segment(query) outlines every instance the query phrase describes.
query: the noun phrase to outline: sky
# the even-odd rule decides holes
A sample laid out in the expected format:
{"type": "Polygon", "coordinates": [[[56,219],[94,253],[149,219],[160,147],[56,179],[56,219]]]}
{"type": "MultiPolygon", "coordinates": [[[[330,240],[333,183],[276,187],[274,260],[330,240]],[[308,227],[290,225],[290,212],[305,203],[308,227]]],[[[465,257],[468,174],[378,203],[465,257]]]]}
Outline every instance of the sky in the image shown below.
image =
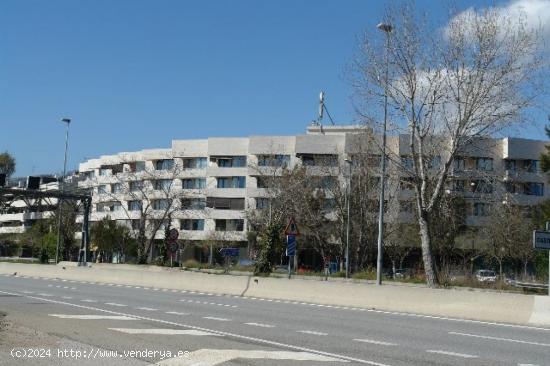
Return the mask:
{"type": "MultiPolygon", "coordinates": [[[[1,0],[0,8],[0,152],[8,150],[17,160],[16,176],[62,172],[65,131],[61,118],[71,118],[68,169],[77,169],[80,162],[103,155],[149,148],[170,148],[171,140],[233,136],[301,134],[317,114],[319,91],[325,91],[327,108],[338,125],[358,121],[352,101],[353,90],[346,71],[358,47],[358,40],[367,29],[373,29],[382,19],[387,2],[381,1],[351,0],[280,0],[276,1],[224,0],[1,0]]],[[[455,0],[458,9],[482,8],[493,4],[503,10],[515,11],[520,6],[527,10],[528,20],[550,25],[550,0],[455,0]]],[[[444,1],[417,0],[417,6],[444,27],[449,4],[444,1]]],[[[547,120],[541,115],[541,124],[521,130],[520,137],[544,138],[542,129],[547,120]]]]}

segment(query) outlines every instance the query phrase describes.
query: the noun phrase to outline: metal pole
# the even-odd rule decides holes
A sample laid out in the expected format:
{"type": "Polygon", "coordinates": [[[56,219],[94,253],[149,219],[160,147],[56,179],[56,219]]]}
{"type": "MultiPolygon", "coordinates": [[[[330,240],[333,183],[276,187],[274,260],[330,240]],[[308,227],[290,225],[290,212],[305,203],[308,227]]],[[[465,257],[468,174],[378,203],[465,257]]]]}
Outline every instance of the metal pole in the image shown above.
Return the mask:
{"type": "Polygon", "coordinates": [[[351,184],[351,163],[350,159],[345,161],[349,164],[349,171],[348,182],[346,191],[347,201],[347,212],[346,235],[346,251],[345,256],[346,260],[345,277],[349,279],[349,245],[350,223],[350,206],[351,184]]]}
{"type": "MultiPolygon", "coordinates": [[[[548,261],[549,259],[548,268],[548,296],[550,296],[550,249],[548,252],[548,261]]],[[[550,231],[550,221],[547,221],[546,224],[546,231],[550,231]]]]}
{"type": "MultiPolygon", "coordinates": [[[[64,190],[64,180],[66,175],[67,155],[68,149],[69,127],[71,120],[67,118],[63,118],[62,122],[66,123],[65,149],[64,156],[64,165],[63,174],[62,178],[60,182],[60,189],[63,194],[64,190]]],[[[56,252],[55,263],[57,264],[59,261],[59,250],[61,238],[61,224],[62,222],[61,217],[61,213],[62,199],[58,197],[58,226],[57,235],[56,252]]]]}
{"type": "Polygon", "coordinates": [[[386,163],[386,142],[387,120],[387,113],[388,95],[387,90],[389,71],[389,67],[388,58],[391,26],[384,28],[379,26],[386,34],[386,41],[385,64],[386,68],[385,72],[384,93],[384,112],[383,135],[382,149],[381,166],[380,192],[379,211],[378,233],[377,250],[377,277],[376,281],[377,285],[382,285],[382,280],[383,250],[382,243],[383,245],[384,226],[383,228],[384,214],[385,181],[386,163]]]}

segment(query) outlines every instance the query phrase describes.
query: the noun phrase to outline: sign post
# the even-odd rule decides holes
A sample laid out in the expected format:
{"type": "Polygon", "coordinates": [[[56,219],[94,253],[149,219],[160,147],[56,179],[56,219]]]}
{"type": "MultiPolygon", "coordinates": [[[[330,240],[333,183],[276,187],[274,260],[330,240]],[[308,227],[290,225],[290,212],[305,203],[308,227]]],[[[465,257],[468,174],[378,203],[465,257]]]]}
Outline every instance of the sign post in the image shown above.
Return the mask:
{"type": "Polygon", "coordinates": [[[548,286],[548,294],[550,297],[550,222],[546,222],[546,231],[538,230],[533,230],[533,246],[535,250],[548,250],[549,261],[548,286]]]}
{"type": "Polygon", "coordinates": [[[173,265],[173,260],[174,256],[177,251],[179,246],[177,242],[178,236],[179,238],[179,233],[177,229],[173,228],[168,232],[168,236],[166,239],[167,248],[170,253],[170,266],[172,269],[173,265]]]}
{"type": "Polygon", "coordinates": [[[287,245],[286,254],[288,257],[288,278],[291,279],[291,263],[294,258],[296,254],[296,236],[299,236],[300,234],[294,218],[290,218],[290,219],[285,229],[284,233],[287,238],[287,245]]]}

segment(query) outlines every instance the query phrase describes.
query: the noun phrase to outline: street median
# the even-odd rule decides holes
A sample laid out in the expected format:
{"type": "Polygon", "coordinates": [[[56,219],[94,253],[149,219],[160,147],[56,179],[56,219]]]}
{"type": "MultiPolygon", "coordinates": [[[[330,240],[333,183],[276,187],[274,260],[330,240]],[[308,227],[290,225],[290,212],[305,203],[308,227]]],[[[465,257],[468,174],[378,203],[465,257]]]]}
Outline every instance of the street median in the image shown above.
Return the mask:
{"type": "Polygon", "coordinates": [[[11,274],[97,282],[204,292],[270,299],[276,299],[388,311],[491,322],[500,322],[516,324],[550,327],[550,297],[500,292],[459,289],[433,289],[421,286],[384,285],[380,286],[352,281],[330,281],[243,276],[212,274],[153,266],[142,266],[119,264],[92,264],[88,267],[77,267],[74,263],[62,262],[56,266],[50,265],[10,263],[0,262],[0,274],[11,274]]]}

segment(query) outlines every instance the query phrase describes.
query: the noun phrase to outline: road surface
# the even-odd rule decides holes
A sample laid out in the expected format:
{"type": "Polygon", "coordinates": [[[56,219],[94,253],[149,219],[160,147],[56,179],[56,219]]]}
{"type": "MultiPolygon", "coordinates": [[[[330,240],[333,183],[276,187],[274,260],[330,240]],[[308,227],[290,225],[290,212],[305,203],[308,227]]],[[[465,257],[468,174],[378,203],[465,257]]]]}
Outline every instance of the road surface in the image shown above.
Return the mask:
{"type": "Polygon", "coordinates": [[[18,335],[11,335],[17,328],[0,330],[0,365],[73,365],[77,359],[79,365],[237,365],[399,365],[550,365],[550,329],[462,320],[297,302],[144,287],[7,275],[0,275],[0,311],[6,313],[9,320],[27,334],[27,342],[17,343],[18,335]]]}

